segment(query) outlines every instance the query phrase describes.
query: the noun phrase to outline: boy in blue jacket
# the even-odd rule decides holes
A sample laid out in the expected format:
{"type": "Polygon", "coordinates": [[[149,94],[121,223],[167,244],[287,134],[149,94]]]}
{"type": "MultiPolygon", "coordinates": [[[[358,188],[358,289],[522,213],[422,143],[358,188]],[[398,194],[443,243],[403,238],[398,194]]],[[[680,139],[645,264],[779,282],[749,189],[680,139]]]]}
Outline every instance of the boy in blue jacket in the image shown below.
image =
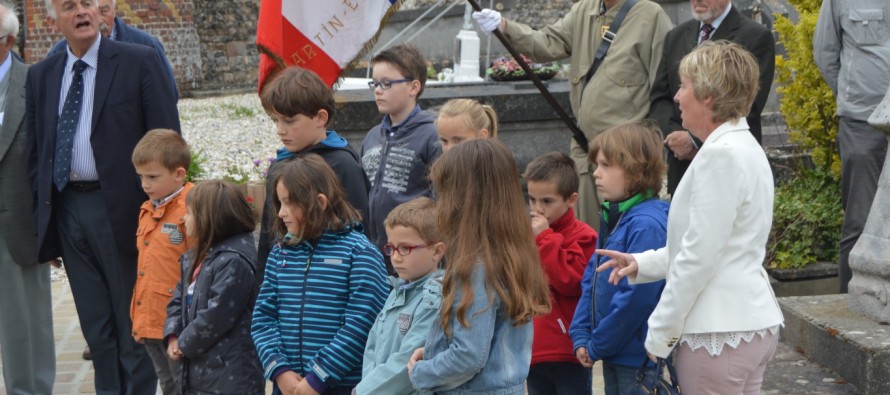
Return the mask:
{"type": "MultiPolygon", "coordinates": [[[[597,249],[611,249],[631,253],[663,247],[666,243],[668,204],[657,199],[656,195],[662,186],[662,178],[665,171],[660,134],[646,123],[634,122],[610,128],[593,139],[589,153],[589,160],[597,166],[594,177],[598,194],[604,201],[597,249]]],[[[595,268],[610,258],[593,254],[582,279],[582,294],[569,330],[576,357],[586,367],[601,359],[606,395],[624,394],[635,381],[635,373],[646,357],[644,342],[648,327],[646,322],[658,302],[665,281],[630,286],[625,277],[617,287],[608,283],[610,272],[596,273],[595,268]]]]}
{"type": "Polygon", "coordinates": [[[443,272],[438,268],[445,251],[445,245],[441,242],[436,222],[435,203],[427,197],[421,197],[400,205],[391,211],[384,222],[388,242],[384,247],[384,253],[392,258],[392,264],[399,277],[393,281],[393,289],[369,334],[364,356],[361,381],[356,388],[356,395],[395,395],[416,393],[408,376],[407,363],[415,349],[423,347],[432,325],[437,318],[441,299],[441,283],[443,272]]]}

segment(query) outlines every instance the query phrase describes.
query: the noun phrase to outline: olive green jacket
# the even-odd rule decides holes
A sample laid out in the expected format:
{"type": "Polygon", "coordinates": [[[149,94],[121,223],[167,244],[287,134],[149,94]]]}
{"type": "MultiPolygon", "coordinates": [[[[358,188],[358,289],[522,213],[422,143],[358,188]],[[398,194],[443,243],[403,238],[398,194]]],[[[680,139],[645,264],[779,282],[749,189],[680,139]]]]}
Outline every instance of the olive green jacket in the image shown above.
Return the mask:
{"type": "MultiPolygon", "coordinates": [[[[613,126],[644,118],[648,112],[650,91],[661,59],[664,38],[673,25],[661,6],[649,0],[639,0],[626,16],[600,67],[585,88],[584,81],[602,39],[603,28],[609,26],[626,0],[620,0],[604,14],[600,16],[601,0],[579,0],[562,19],[551,25],[537,31],[525,25],[510,21],[506,21],[506,34],[520,52],[539,62],[563,59],[571,56],[571,70],[567,76],[571,84],[571,106],[579,125],[589,140],[599,133],[613,126]]],[[[572,140],[572,155],[581,174],[588,172],[587,154],[572,140]]]]}

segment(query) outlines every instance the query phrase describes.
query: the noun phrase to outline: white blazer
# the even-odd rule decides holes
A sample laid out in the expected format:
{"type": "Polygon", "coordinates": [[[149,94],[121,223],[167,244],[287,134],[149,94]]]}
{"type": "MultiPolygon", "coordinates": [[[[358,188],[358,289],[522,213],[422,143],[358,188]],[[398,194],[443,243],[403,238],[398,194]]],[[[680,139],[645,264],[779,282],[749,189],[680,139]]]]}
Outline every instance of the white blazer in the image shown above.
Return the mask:
{"type": "Polygon", "coordinates": [[[772,222],[774,194],[773,178],[767,158],[762,148],[750,133],[746,118],[722,124],[707,138],[680,182],[673,197],[669,211],[666,247],[634,255],[639,267],[636,278],[629,279],[631,283],[644,283],[666,278],[666,286],[658,304],[648,321],[649,329],[645,343],[646,350],[659,357],[667,357],[682,334],[749,331],[768,328],[783,323],[783,317],[763,266],[768,236],[772,222]]]}

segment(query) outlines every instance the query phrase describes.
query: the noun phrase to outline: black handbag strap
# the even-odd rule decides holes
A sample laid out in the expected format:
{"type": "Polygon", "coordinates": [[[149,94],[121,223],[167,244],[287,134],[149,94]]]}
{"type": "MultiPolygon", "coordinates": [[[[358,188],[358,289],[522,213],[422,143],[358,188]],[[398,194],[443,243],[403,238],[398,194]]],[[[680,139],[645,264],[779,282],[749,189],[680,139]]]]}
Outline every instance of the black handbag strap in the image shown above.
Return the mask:
{"type": "Polygon", "coordinates": [[[608,30],[604,31],[602,34],[602,40],[596,52],[594,60],[589,69],[585,77],[585,81],[581,91],[583,95],[583,89],[592,78],[602,63],[612,42],[616,37],[619,29],[624,19],[631,9],[637,2],[639,0],[627,0],[620,9],[615,17],[608,30]]]}
{"type": "Polygon", "coordinates": [[[645,372],[650,360],[646,355],[636,375],[637,382],[642,384],[648,388],[655,388],[665,369],[666,368],[669,374],[672,386],[679,389],[679,383],[671,355],[666,358],[657,358],[657,362],[655,364],[655,375],[646,376],[645,372]],[[652,382],[645,382],[648,378],[652,382]]]}

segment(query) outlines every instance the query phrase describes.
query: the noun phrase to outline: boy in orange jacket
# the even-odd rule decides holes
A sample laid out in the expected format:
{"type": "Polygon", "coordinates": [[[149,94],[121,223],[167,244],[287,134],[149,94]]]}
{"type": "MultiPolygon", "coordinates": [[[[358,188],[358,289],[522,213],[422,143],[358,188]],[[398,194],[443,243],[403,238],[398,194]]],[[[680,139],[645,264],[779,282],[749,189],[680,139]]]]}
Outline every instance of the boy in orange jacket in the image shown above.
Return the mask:
{"type": "Polygon", "coordinates": [[[171,130],[155,129],[147,133],[134,148],[132,161],[141,180],[141,186],[149,198],[141,207],[137,231],[138,269],[130,311],[132,322],[132,335],[137,342],[144,344],[153,363],[164,395],[179,394],[179,362],[167,358],[163,338],[167,306],[180,279],[180,256],[190,247],[182,217],[186,214],[186,195],[193,185],[185,180],[187,170],[190,164],[190,151],[187,143],[179,134],[171,130]]]}

